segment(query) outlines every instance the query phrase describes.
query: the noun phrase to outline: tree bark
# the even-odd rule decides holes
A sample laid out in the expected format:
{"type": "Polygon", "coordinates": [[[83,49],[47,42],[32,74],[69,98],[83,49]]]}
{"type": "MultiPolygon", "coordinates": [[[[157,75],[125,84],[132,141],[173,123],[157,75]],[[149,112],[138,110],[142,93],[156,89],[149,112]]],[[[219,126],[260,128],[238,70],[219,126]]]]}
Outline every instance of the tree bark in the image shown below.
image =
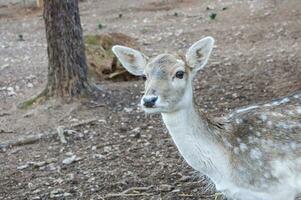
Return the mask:
{"type": "Polygon", "coordinates": [[[72,98],[81,96],[92,90],[87,79],[87,68],[83,37],[78,4],[78,0],[44,0],[44,11],[43,15],[45,23],[46,29],[47,48],[49,65],[48,63],[48,82],[43,94],[47,96],[71,97],[72,98]]]}

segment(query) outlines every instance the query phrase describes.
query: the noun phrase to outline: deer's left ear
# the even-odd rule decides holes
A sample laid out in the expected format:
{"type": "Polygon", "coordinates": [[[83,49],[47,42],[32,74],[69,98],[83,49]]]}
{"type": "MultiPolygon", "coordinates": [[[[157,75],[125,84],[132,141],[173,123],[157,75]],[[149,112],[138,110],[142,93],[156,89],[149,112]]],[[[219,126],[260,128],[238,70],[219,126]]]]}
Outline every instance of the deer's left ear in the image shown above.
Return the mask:
{"type": "Polygon", "coordinates": [[[209,57],[213,48],[214,43],[214,39],[213,38],[209,36],[198,41],[191,46],[188,50],[186,54],[186,60],[188,65],[195,71],[202,69],[207,63],[209,57]]]}

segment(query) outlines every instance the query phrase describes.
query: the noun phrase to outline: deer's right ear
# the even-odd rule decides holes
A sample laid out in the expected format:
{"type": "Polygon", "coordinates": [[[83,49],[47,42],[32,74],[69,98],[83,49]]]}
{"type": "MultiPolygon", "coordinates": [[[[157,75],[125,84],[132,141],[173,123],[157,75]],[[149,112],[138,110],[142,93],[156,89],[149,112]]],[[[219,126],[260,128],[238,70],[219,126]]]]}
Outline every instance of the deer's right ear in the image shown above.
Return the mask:
{"type": "Polygon", "coordinates": [[[124,46],[116,45],[112,48],[113,53],[114,53],[121,63],[131,74],[139,76],[144,74],[144,69],[147,63],[148,58],[140,52],[136,50],[124,46]]]}

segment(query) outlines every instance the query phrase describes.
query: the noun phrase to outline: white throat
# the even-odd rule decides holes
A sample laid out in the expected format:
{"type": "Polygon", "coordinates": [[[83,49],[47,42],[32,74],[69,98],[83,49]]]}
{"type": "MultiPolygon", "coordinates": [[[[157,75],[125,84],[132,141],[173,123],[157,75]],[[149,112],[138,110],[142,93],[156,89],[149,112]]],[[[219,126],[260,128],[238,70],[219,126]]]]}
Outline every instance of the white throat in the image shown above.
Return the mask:
{"type": "Polygon", "coordinates": [[[162,113],[162,117],[165,124],[173,140],[181,154],[189,165],[195,169],[209,176],[215,182],[219,182],[223,175],[228,165],[227,161],[227,157],[224,152],[223,147],[219,145],[210,132],[207,126],[206,122],[204,122],[195,109],[192,100],[192,94],[190,104],[184,108],[172,113],[162,113]]]}

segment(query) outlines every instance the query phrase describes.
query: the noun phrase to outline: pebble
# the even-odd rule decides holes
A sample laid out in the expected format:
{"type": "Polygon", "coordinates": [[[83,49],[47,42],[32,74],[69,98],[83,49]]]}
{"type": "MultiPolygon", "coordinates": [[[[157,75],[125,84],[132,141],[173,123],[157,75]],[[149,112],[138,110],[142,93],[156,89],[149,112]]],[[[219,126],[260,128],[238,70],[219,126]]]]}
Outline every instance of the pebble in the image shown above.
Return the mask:
{"type": "Polygon", "coordinates": [[[33,84],[31,83],[27,83],[27,87],[29,88],[33,88],[33,84]]]}
{"type": "Polygon", "coordinates": [[[18,166],[17,168],[18,170],[22,170],[28,168],[29,166],[29,164],[25,164],[25,165],[18,166]]]}
{"type": "Polygon", "coordinates": [[[133,108],[129,108],[125,107],[124,110],[124,111],[128,113],[133,111],[133,108]]]}
{"type": "Polygon", "coordinates": [[[62,161],[63,164],[68,165],[76,161],[76,157],[77,159],[76,155],[73,155],[73,156],[66,158],[62,161]]]}
{"type": "Polygon", "coordinates": [[[160,185],[158,189],[160,190],[158,191],[168,192],[172,190],[173,188],[173,186],[167,184],[164,184],[160,185]]]}
{"type": "Polygon", "coordinates": [[[13,87],[8,87],[5,89],[9,92],[7,93],[9,97],[10,96],[16,95],[16,94],[13,87]]]}

